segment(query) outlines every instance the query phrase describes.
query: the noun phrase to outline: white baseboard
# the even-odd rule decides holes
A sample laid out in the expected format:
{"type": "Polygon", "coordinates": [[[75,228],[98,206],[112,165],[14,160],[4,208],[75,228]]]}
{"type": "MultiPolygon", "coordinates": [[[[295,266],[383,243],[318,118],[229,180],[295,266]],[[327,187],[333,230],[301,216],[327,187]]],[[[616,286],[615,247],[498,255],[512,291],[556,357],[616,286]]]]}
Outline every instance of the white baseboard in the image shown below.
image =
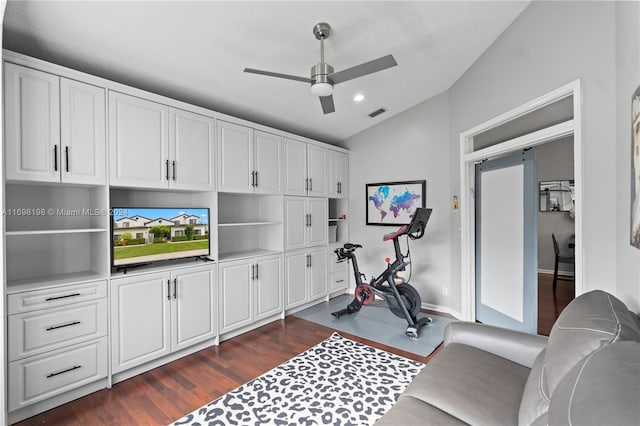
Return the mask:
{"type": "Polygon", "coordinates": [[[451,308],[443,306],[430,304],[428,303],[422,303],[421,308],[438,312],[451,315],[452,316],[457,319],[459,319],[463,318],[463,315],[459,312],[451,308]]]}

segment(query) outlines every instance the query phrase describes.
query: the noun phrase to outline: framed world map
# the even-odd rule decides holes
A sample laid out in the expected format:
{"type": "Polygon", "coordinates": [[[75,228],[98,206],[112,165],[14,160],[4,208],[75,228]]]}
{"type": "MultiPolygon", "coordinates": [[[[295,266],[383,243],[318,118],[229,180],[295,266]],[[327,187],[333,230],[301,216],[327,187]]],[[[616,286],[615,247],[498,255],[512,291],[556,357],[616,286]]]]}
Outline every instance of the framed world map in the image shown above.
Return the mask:
{"type": "Polygon", "coordinates": [[[367,225],[386,225],[395,226],[409,224],[416,208],[421,207],[426,207],[426,180],[420,180],[416,181],[410,181],[366,184],[366,211],[367,225]]]}

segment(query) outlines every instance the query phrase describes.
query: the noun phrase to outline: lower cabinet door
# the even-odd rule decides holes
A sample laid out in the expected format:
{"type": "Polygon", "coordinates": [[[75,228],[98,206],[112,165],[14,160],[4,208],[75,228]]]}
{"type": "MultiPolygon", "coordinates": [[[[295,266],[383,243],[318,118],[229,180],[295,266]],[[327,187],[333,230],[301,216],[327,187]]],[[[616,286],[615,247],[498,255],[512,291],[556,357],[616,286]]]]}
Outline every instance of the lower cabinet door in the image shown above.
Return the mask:
{"type": "Polygon", "coordinates": [[[287,253],[285,256],[284,274],[285,272],[285,305],[287,309],[295,307],[306,302],[308,294],[306,280],[309,258],[307,252],[295,252],[293,253],[287,253]]]}
{"type": "Polygon", "coordinates": [[[170,296],[174,303],[171,304],[172,314],[172,351],[180,350],[199,342],[214,338],[217,333],[217,302],[215,269],[210,266],[206,266],[198,268],[192,268],[178,273],[174,273],[170,296]]]}
{"type": "Polygon", "coordinates": [[[309,284],[309,301],[317,299],[326,295],[328,290],[327,279],[326,250],[322,249],[317,249],[309,252],[310,259],[309,266],[309,276],[308,280],[309,284]]]}
{"type": "Polygon", "coordinates": [[[282,256],[279,255],[271,257],[255,259],[255,278],[254,283],[255,287],[256,299],[255,314],[256,320],[260,320],[281,313],[283,309],[283,303],[281,279],[282,275],[282,256]]]}
{"type": "Polygon", "coordinates": [[[334,273],[330,276],[329,281],[329,293],[346,290],[348,285],[348,281],[346,271],[334,273]]]}
{"type": "Polygon", "coordinates": [[[170,353],[170,290],[171,282],[169,273],[157,273],[146,275],[112,280],[111,310],[112,356],[112,373],[116,373],[152,360],[170,353]]]}
{"type": "Polygon", "coordinates": [[[220,328],[220,333],[225,333],[239,328],[252,323],[252,310],[253,302],[251,273],[253,264],[251,260],[240,260],[238,261],[224,262],[219,264],[219,295],[221,301],[220,328]]]}
{"type": "Polygon", "coordinates": [[[107,376],[108,367],[107,362],[107,336],[99,339],[76,345],[63,349],[9,363],[9,387],[12,391],[8,393],[10,412],[52,397],[98,380],[107,376]]]}

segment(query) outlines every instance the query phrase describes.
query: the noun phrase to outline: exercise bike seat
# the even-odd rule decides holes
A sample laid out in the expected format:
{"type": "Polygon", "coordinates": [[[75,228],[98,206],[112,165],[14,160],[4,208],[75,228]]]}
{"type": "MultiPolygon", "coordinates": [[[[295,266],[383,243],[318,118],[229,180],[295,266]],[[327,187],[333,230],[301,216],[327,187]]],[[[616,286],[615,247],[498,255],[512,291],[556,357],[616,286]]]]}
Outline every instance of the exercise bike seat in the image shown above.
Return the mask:
{"type": "Polygon", "coordinates": [[[383,241],[393,240],[395,238],[401,235],[405,234],[408,228],[408,225],[403,225],[397,230],[393,232],[384,235],[383,237],[383,241]]]}
{"type": "Polygon", "coordinates": [[[353,250],[358,248],[362,248],[362,246],[358,244],[346,243],[343,246],[344,249],[347,250],[353,250]]]}

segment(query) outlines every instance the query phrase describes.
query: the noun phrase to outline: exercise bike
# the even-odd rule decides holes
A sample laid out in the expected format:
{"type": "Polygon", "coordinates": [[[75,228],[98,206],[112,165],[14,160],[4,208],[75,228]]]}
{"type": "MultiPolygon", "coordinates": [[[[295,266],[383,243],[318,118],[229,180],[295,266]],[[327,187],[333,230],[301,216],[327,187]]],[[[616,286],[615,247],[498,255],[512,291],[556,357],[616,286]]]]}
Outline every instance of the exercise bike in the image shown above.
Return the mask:
{"type": "Polygon", "coordinates": [[[421,305],[421,298],[416,289],[403,279],[397,276],[399,271],[404,271],[409,262],[405,262],[410,256],[409,250],[406,256],[401,253],[399,238],[404,235],[413,240],[422,238],[432,210],[424,208],[417,208],[409,225],[404,225],[394,232],[385,235],[383,241],[393,240],[396,259],[391,263],[387,257],[387,268],[376,278],[372,278],[369,283],[363,282],[364,275],[359,271],[355,251],[363,246],[357,244],[347,243],[334,251],[339,261],[351,260],[354,274],[356,287],[353,301],[345,309],[331,313],[337,318],[358,312],[363,305],[372,305],[376,296],[381,297],[386,305],[394,315],[406,320],[408,324],[405,334],[411,338],[417,338],[420,329],[432,321],[430,317],[417,318],[421,305]]]}

